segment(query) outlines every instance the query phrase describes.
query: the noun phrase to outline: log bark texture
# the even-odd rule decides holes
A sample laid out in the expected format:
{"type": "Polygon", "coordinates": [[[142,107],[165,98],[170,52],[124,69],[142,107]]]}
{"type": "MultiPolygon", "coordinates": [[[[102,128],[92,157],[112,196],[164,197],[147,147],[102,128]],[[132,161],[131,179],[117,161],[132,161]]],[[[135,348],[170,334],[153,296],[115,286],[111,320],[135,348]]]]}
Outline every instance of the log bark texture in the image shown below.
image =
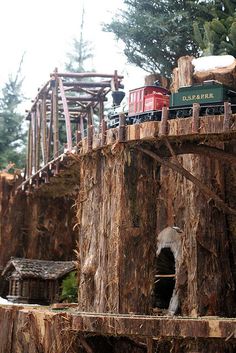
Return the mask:
{"type": "Polygon", "coordinates": [[[84,311],[107,312],[132,312],[147,313],[150,309],[150,295],[153,283],[153,264],[156,248],[152,246],[155,241],[156,217],[156,194],[158,186],[156,164],[146,158],[134,152],[124,149],[123,145],[117,145],[117,149],[104,154],[98,153],[93,156],[84,158],[81,167],[81,185],[77,202],[78,208],[77,216],[79,228],[79,245],[78,249],[80,274],[78,296],[79,294],[79,309],[84,311]]]}
{"type": "Polygon", "coordinates": [[[171,92],[177,92],[180,87],[186,86],[190,86],[195,83],[201,83],[207,80],[214,80],[218,81],[227,86],[235,90],[236,88],[236,59],[234,63],[227,67],[217,68],[205,71],[194,71],[194,66],[192,65],[192,61],[193,57],[188,56],[184,56],[178,59],[178,66],[173,70],[173,74],[171,86],[171,92]]]}
{"type": "Polygon", "coordinates": [[[90,352],[99,353],[147,353],[150,348],[146,339],[152,339],[152,346],[153,352],[164,353],[184,353],[188,352],[215,353],[234,353],[236,348],[235,331],[235,323],[224,320],[209,318],[196,320],[180,319],[151,317],[131,316],[131,318],[111,315],[106,316],[91,314],[61,311],[57,312],[43,308],[29,308],[0,306],[0,353],[86,353],[90,352]],[[206,338],[208,333],[212,334],[211,338],[206,338]],[[223,339],[215,338],[222,334],[223,339]],[[177,331],[179,336],[175,337],[177,331]],[[199,337],[193,336],[197,334],[199,337]]]}
{"type": "MultiPolygon", "coordinates": [[[[8,181],[4,178],[0,178],[0,205],[1,209],[0,216],[0,273],[11,257],[24,257],[32,259],[59,260],[70,260],[74,258],[74,253],[76,238],[76,234],[73,228],[75,223],[75,216],[74,201],[72,197],[55,197],[57,198],[39,196],[30,194],[28,196],[23,193],[14,194],[14,184],[8,181]]],[[[0,276],[0,295],[7,294],[5,291],[7,290],[2,278],[0,276]]]]}
{"type": "MultiPolygon", "coordinates": [[[[230,216],[226,216],[215,207],[210,198],[207,203],[204,196],[199,189],[181,176],[165,167],[161,169],[161,190],[159,196],[157,219],[157,226],[160,231],[167,225],[175,224],[184,230],[183,247],[183,260],[180,272],[177,275],[177,280],[176,285],[179,290],[180,308],[182,314],[195,316],[202,315],[224,315],[233,316],[235,313],[235,301],[234,296],[235,290],[232,265],[231,260],[231,254],[233,243],[230,243],[230,238],[227,223],[229,217],[235,225],[235,216],[230,216]]],[[[178,158],[182,165],[203,182],[209,186],[223,198],[225,198],[225,170],[220,162],[206,157],[190,155],[186,155],[178,158]]],[[[235,183],[230,183],[230,189],[235,191],[235,183]]],[[[235,198],[233,203],[235,208],[235,198]]]]}

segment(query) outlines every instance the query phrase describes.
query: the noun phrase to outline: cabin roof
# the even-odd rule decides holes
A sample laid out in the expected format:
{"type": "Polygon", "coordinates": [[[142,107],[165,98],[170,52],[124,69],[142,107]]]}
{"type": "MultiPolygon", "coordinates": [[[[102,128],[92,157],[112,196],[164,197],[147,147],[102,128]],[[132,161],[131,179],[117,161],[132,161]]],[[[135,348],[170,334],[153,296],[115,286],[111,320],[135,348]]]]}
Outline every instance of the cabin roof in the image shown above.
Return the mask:
{"type": "Polygon", "coordinates": [[[2,275],[8,277],[15,271],[22,279],[27,278],[32,278],[45,279],[43,280],[50,279],[57,279],[62,277],[71,271],[76,269],[75,263],[72,261],[52,261],[31,259],[19,258],[11,258],[3,271],[2,275]]]}

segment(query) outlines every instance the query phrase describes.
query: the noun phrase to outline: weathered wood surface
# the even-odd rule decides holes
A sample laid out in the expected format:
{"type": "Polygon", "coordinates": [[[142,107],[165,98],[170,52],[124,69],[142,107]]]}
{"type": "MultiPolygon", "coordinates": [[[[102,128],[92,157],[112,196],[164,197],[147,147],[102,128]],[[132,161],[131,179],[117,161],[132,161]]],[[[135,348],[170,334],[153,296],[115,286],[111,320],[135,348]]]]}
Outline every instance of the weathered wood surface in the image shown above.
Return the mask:
{"type": "MultiPolygon", "coordinates": [[[[168,224],[175,224],[184,230],[183,247],[184,255],[180,273],[177,277],[176,285],[179,291],[181,312],[186,315],[234,315],[235,304],[234,299],[235,278],[232,277],[232,270],[230,258],[232,244],[227,228],[228,219],[231,219],[232,224],[235,224],[235,216],[228,215],[226,216],[215,207],[210,198],[208,202],[203,201],[205,197],[195,185],[191,185],[186,179],[165,167],[161,169],[160,179],[161,187],[159,195],[157,228],[161,231],[168,224]]],[[[209,186],[219,194],[225,197],[225,170],[220,161],[210,159],[204,156],[186,155],[182,157],[178,157],[182,165],[204,183],[209,186]]],[[[230,186],[227,192],[231,189],[235,195],[235,183],[230,182],[230,186]]],[[[235,200],[231,199],[231,205],[235,204],[235,200]]]]}
{"type": "MultiPolygon", "coordinates": [[[[236,339],[236,319],[213,317],[201,317],[197,318],[185,317],[166,317],[135,315],[121,315],[78,312],[74,309],[59,312],[44,308],[32,308],[20,306],[0,306],[0,352],[10,352],[11,350],[2,350],[3,346],[8,347],[12,344],[18,345],[20,341],[31,342],[26,339],[35,331],[35,339],[37,343],[47,347],[44,352],[48,352],[53,339],[55,342],[53,353],[62,344],[63,334],[66,336],[77,332],[100,335],[140,337],[159,339],[171,337],[186,338],[202,338],[211,339],[222,338],[230,341],[236,339]],[[15,339],[11,343],[11,335],[15,339]]],[[[19,352],[17,350],[13,353],[19,352]]]]}
{"type": "Polygon", "coordinates": [[[186,86],[190,86],[196,83],[201,83],[208,80],[215,80],[231,88],[236,89],[235,79],[236,77],[236,60],[230,65],[226,67],[216,68],[203,71],[198,71],[194,70],[194,67],[192,63],[193,57],[189,56],[184,56],[178,59],[178,65],[173,71],[173,77],[171,87],[171,92],[177,92],[180,87],[186,86]]]}
{"type": "Polygon", "coordinates": [[[170,84],[170,80],[165,77],[160,75],[161,74],[154,73],[156,74],[150,74],[146,76],[145,77],[145,85],[149,86],[150,85],[154,85],[156,81],[159,81],[159,84],[163,87],[167,89],[168,89],[170,84]]]}
{"type": "MultiPolygon", "coordinates": [[[[153,121],[140,124],[127,126],[122,131],[122,138],[123,142],[132,144],[135,141],[143,143],[147,142],[162,141],[163,136],[167,136],[169,140],[175,143],[184,142],[196,142],[200,143],[208,141],[228,141],[236,138],[236,114],[232,115],[227,122],[227,129],[224,115],[218,116],[206,116],[197,118],[197,123],[192,117],[188,118],[176,119],[167,120],[166,111],[164,117],[165,115],[164,123],[153,121]]],[[[119,141],[119,128],[115,128],[104,131],[104,126],[102,126],[102,132],[101,134],[94,133],[92,137],[91,132],[92,128],[90,126],[89,135],[89,139],[86,137],[83,138],[77,151],[78,155],[85,155],[95,150],[104,148],[104,147],[117,144],[119,141]]],[[[34,180],[39,172],[22,183],[22,186],[27,186],[30,180],[34,180]]],[[[56,163],[57,159],[51,161],[52,165],[56,163]]],[[[41,169],[46,171],[47,165],[41,169]]]]}
{"type": "Polygon", "coordinates": [[[77,202],[77,217],[79,233],[78,238],[78,246],[80,275],[79,282],[79,304],[80,310],[106,312],[125,312],[129,311],[140,312],[148,312],[150,305],[150,294],[153,280],[152,269],[145,261],[146,255],[150,260],[150,265],[154,258],[154,248],[152,247],[155,237],[155,195],[158,186],[155,171],[155,164],[148,162],[146,158],[134,152],[126,151],[121,144],[107,154],[98,153],[90,158],[84,158],[81,165],[80,186],[77,202]],[[145,200],[140,195],[148,196],[145,200]],[[131,297],[136,298],[130,302],[131,297]]]}
{"type": "Polygon", "coordinates": [[[72,314],[72,329],[78,331],[111,335],[129,336],[150,337],[156,338],[167,337],[202,338],[229,338],[236,338],[236,319],[227,319],[216,317],[203,317],[199,318],[179,317],[162,317],[133,315],[114,315],[104,314],[82,313],[72,314]]]}
{"type": "Polygon", "coordinates": [[[179,87],[187,86],[191,86],[193,82],[193,78],[192,77],[194,69],[192,62],[193,57],[187,56],[183,56],[178,59],[178,77],[179,87]]]}
{"type": "Polygon", "coordinates": [[[234,89],[236,89],[235,79],[236,77],[236,59],[232,64],[227,67],[217,68],[206,71],[198,71],[194,73],[192,78],[195,83],[200,83],[206,80],[215,80],[221,82],[221,83],[234,89]]]}
{"type": "MultiPolygon", "coordinates": [[[[18,257],[24,257],[49,260],[70,260],[73,255],[73,249],[75,248],[76,234],[73,229],[75,222],[75,211],[73,208],[74,201],[73,197],[54,197],[48,192],[48,196],[30,195],[14,193],[14,183],[8,181],[4,178],[0,178],[0,245],[0,269],[1,271],[9,260],[11,256],[18,257]]],[[[56,188],[60,190],[64,187],[60,183],[56,188]]],[[[1,285],[0,290],[5,290],[1,285]]],[[[60,178],[54,178],[59,182],[60,178]]],[[[69,182],[74,182],[72,178],[69,182]]]]}

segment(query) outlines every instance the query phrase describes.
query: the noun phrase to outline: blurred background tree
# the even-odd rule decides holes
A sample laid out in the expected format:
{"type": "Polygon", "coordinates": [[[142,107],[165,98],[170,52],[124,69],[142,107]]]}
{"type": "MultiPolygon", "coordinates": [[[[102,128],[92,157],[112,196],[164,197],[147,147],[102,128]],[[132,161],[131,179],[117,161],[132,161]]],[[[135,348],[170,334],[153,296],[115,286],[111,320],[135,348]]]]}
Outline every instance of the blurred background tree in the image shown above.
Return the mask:
{"type": "Polygon", "coordinates": [[[236,58],[236,0],[216,0],[214,1],[210,1],[208,5],[212,18],[210,21],[206,21],[202,24],[197,23],[199,22],[194,22],[194,37],[196,41],[203,53],[203,55],[217,55],[228,54],[232,55],[236,58]]]}
{"type": "Polygon", "coordinates": [[[84,25],[85,11],[84,6],[83,4],[82,11],[79,39],[75,38],[73,40],[72,51],[66,54],[69,60],[65,65],[65,67],[66,71],[71,72],[84,72],[86,69],[86,65],[89,59],[92,59],[94,55],[93,54],[93,47],[91,42],[84,39],[84,25]]]}
{"type": "Polygon", "coordinates": [[[2,93],[0,99],[0,169],[6,168],[10,163],[14,163],[17,168],[22,168],[25,164],[25,153],[26,133],[23,128],[23,121],[24,117],[19,111],[19,106],[22,102],[24,98],[22,92],[22,87],[23,79],[21,75],[21,72],[24,55],[23,55],[18,69],[15,75],[10,74],[8,80],[5,84],[2,89],[2,93]]]}
{"type": "Polygon", "coordinates": [[[208,12],[210,4],[205,1],[183,0],[124,0],[124,4],[126,5],[126,9],[119,12],[110,23],[104,26],[105,31],[113,32],[117,39],[121,39],[125,45],[124,53],[127,57],[129,62],[133,63],[151,73],[159,72],[163,76],[170,77],[173,69],[176,65],[179,56],[190,55],[198,56],[199,52],[199,46],[194,39],[193,28],[192,24],[194,20],[200,25],[205,22],[212,19],[212,15],[208,12]]]}
{"type": "MultiPolygon", "coordinates": [[[[82,11],[80,28],[79,39],[75,38],[73,39],[72,48],[71,52],[67,53],[68,62],[65,63],[65,70],[69,72],[76,72],[80,73],[85,71],[90,72],[94,71],[92,63],[94,55],[94,50],[92,42],[85,39],[84,27],[85,21],[85,8],[82,2],[82,11]]],[[[64,124],[59,124],[60,141],[66,141],[66,137],[65,128],[64,124]]],[[[96,116],[96,111],[94,111],[93,120],[94,125],[96,129],[98,129],[99,123],[99,119],[97,115],[96,116]]],[[[87,125],[84,119],[84,129],[85,129],[84,133],[86,134],[87,125]]],[[[87,93],[81,91],[79,95],[87,95],[87,93]]],[[[74,134],[75,132],[76,126],[74,124],[72,127],[74,134]]],[[[76,81],[85,80],[77,78],[76,81]]]]}
{"type": "Polygon", "coordinates": [[[109,24],[104,24],[104,30],[115,34],[116,38],[122,40],[125,46],[124,52],[127,57],[129,62],[138,66],[151,73],[159,72],[163,76],[170,77],[173,69],[177,64],[178,58],[185,55],[192,55],[196,57],[200,55],[209,55],[230,54],[236,56],[236,0],[123,0],[126,6],[126,10],[120,10],[109,24]]]}

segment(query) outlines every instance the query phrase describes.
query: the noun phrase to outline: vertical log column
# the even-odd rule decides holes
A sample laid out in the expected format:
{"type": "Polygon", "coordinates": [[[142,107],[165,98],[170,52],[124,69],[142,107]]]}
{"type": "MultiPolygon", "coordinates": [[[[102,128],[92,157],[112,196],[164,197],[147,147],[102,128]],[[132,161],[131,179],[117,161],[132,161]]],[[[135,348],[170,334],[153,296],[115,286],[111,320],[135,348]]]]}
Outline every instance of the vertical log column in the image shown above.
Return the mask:
{"type": "Polygon", "coordinates": [[[230,129],[230,125],[232,117],[232,111],[231,104],[228,102],[224,102],[224,117],[223,130],[225,131],[229,131],[230,129]]]}
{"type": "Polygon", "coordinates": [[[99,102],[99,133],[102,132],[102,126],[104,118],[104,104],[102,100],[100,101],[99,102]]]}
{"type": "Polygon", "coordinates": [[[119,142],[124,142],[125,140],[125,115],[124,113],[120,113],[119,116],[119,133],[118,138],[119,142]]]}
{"type": "Polygon", "coordinates": [[[106,143],[106,135],[107,127],[107,123],[103,118],[101,128],[101,146],[104,146],[106,143]]]}
{"type": "Polygon", "coordinates": [[[177,89],[180,87],[189,86],[191,86],[193,82],[193,73],[194,69],[192,64],[192,60],[193,58],[189,56],[184,56],[178,59],[178,82],[179,87],[176,87],[174,88],[177,89]]]}
{"type": "Polygon", "coordinates": [[[65,118],[66,126],[67,144],[67,148],[70,152],[72,149],[72,134],[70,117],[69,110],[66,97],[64,88],[63,83],[61,78],[58,78],[60,92],[63,105],[63,107],[65,118]]]}
{"type": "Polygon", "coordinates": [[[91,151],[92,147],[93,139],[93,111],[92,107],[91,107],[88,112],[87,117],[88,115],[87,122],[88,126],[87,127],[87,132],[88,130],[87,137],[88,147],[88,151],[91,151]]]}
{"type": "Polygon", "coordinates": [[[42,149],[43,163],[44,165],[49,161],[48,158],[47,138],[47,121],[46,102],[46,93],[44,93],[42,98],[41,109],[42,127],[42,149]]]}
{"type": "Polygon", "coordinates": [[[84,138],[85,137],[84,130],[84,117],[82,113],[80,116],[80,121],[79,126],[80,124],[81,137],[84,138]]]}
{"type": "Polygon", "coordinates": [[[58,116],[58,81],[57,70],[56,68],[54,72],[54,76],[52,79],[52,111],[53,131],[53,157],[56,158],[59,156],[59,135],[58,116]]]}
{"type": "Polygon", "coordinates": [[[36,135],[37,131],[36,118],[36,111],[32,111],[31,113],[31,117],[32,135],[32,168],[32,173],[33,175],[36,171],[36,135]]]}
{"type": "Polygon", "coordinates": [[[161,124],[160,129],[160,136],[166,136],[168,133],[168,120],[169,112],[167,107],[163,107],[162,110],[161,124]]]}
{"type": "Polygon", "coordinates": [[[38,171],[40,167],[40,152],[41,134],[41,105],[38,101],[36,108],[36,171],[38,171]]]}
{"type": "MultiPolygon", "coordinates": [[[[32,174],[32,120],[30,117],[30,122],[29,126],[28,135],[27,154],[27,164],[26,177],[29,178],[32,174]]],[[[31,118],[31,113],[30,116],[31,118]]]]}
{"type": "Polygon", "coordinates": [[[194,133],[199,133],[200,123],[199,113],[200,111],[200,107],[199,103],[193,103],[193,114],[192,131],[194,133]]]}
{"type": "Polygon", "coordinates": [[[80,256],[79,287],[78,292],[79,298],[78,302],[79,310],[96,312],[149,313],[152,303],[153,269],[155,257],[156,219],[156,192],[158,188],[156,166],[154,162],[139,153],[127,150],[103,154],[98,150],[92,159],[88,155],[83,158],[80,169],[80,189],[77,203],[78,207],[77,220],[80,225],[78,243],[80,256]]]}

